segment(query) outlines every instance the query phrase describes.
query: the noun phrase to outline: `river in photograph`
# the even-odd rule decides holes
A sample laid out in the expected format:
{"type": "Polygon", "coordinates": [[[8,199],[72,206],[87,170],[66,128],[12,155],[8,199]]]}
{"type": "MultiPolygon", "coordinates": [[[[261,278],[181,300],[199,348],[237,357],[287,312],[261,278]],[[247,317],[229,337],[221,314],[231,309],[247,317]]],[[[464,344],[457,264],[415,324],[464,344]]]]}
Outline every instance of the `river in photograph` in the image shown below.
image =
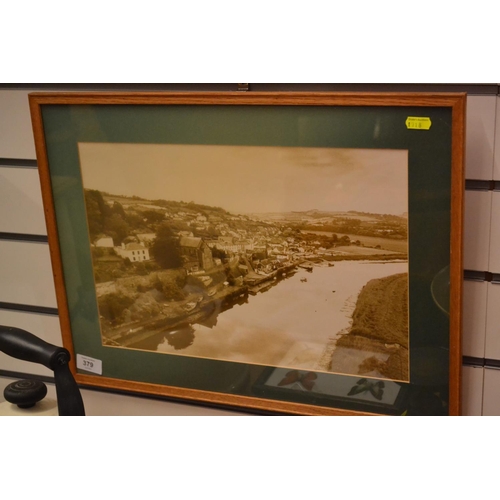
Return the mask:
{"type": "Polygon", "coordinates": [[[316,370],[326,370],[323,359],[327,344],[349,328],[358,295],[364,285],[370,280],[408,271],[408,262],[339,261],[332,267],[314,267],[312,272],[299,268],[295,274],[282,280],[270,289],[249,297],[247,302],[222,312],[216,318],[215,325],[211,327],[195,324],[185,329],[166,333],[157,350],[161,352],[239,362],[316,370]]]}

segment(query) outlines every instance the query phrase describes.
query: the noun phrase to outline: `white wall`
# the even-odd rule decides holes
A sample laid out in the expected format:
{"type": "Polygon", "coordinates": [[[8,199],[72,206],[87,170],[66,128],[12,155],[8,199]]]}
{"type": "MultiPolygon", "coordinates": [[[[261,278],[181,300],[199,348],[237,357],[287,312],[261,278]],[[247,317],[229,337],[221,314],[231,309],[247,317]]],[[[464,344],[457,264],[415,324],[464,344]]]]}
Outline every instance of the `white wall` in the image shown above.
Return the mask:
{"type": "MultiPolygon", "coordinates": [[[[0,87],[0,160],[0,201],[0,319],[0,323],[23,328],[54,344],[63,345],[57,317],[53,315],[11,310],[15,305],[55,308],[56,303],[47,243],[6,239],[5,233],[46,235],[37,169],[33,165],[19,166],[17,160],[32,160],[36,158],[32,134],[27,95],[32,90],[16,90],[0,87]]],[[[494,369],[497,360],[500,367],[500,285],[490,281],[474,281],[466,280],[464,284],[464,316],[463,353],[466,357],[463,372],[463,415],[500,415],[500,371],[494,369]]],[[[467,109],[467,137],[466,178],[486,181],[500,180],[500,97],[492,94],[469,95],[467,109]]],[[[465,244],[464,268],[469,270],[500,274],[500,253],[497,249],[500,242],[500,190],[466,191],[465,244]]],[[[86,390],[82,392],[88,414],[139,415],[231,415],[229,411],[178,403],[86,390]]],[[[43,366],[15,360],[0,353],[0,370],[46,375],[52,375],[43,366]]],[[[11,381],[7,378],[0,378],[0,389],[11,381]]]]}

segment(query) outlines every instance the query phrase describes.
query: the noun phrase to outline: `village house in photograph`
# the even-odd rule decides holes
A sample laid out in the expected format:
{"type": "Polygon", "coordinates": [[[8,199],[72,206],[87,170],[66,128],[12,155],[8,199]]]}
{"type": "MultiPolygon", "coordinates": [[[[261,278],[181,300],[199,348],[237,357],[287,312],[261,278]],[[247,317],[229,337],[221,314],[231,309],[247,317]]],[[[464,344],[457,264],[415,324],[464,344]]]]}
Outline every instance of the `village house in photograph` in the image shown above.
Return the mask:
{"type": "Polygon", "coordinates": [[[112,248],[114,247],[114,243],[112,238],[111,237],[103,236],[98,239],[94,242],[95,247],[106,248],[112,248]]]}
{"type": "Polygon", "coordinates": [[[200,270],[209,271],[215,267],[215,264],[210,247],[206,244],[202,238],[198,237],[192,237],[184,236],[180,238],[180,252],[182,257],[185,262],[185,267],[190,270],[196,271],[200,270]]]}
{"type": "Polygon", "coordinates": [[[115,252],[120,256],[125,259],[127,259],[132,262],[139,262],[146,261],[150,260],[149,251],[145,245],[141,243],[122,243],[122,245],[118,247],[114,247],[115,252]]]}
{"type": "Polygon", "coordinates": [[[150,260],[149,251],[148,247],[142,241],[146,241],[150,242],[155,239],[134,241],[126,243],[124,241],[120,246],[115,246],[113,238],[108,236],[101,236],[93,242],[93,247],[101,249],[108,249],[113,250],[114,253],[123,259],[127,259],[131,262],[138,262],[150,260]]]}

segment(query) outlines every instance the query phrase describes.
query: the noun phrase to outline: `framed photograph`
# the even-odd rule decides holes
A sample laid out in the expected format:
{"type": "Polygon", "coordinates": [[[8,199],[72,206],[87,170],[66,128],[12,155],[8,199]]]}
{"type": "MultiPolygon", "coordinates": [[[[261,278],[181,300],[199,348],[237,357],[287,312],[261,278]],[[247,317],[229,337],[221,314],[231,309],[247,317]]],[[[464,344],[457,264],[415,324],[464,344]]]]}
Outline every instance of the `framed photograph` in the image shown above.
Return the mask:
{"type": "Polygon", "coordinates": [[[29,96],[64,346],[72,352],[72,369],[79,384],[264,413],[315,415],[460,415],[462,239],[465,94],[267,93],[37,93],[29,96]]]}

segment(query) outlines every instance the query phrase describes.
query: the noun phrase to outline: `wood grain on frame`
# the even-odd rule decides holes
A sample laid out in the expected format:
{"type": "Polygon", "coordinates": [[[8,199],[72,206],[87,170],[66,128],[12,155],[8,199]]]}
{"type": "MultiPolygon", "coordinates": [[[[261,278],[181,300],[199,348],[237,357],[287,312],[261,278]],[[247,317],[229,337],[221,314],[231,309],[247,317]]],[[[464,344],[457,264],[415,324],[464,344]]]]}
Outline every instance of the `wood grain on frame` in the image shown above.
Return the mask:
{"type": "Polygon", "coordinates": [[[451,228],[450,257],[450,377],[450,396],[449,411],[450,415],[461,415],[461,379],[462,347],[461,343],[462,329],[462,295],[463,273],[463,228],[465,177],[465,129],[466,97],[457,98],[452,107],[452,168],[451,191],[451,228]]]}
{"type": "Polygon", "coordinates": [[[299,105],[322,106],[380,106],[455,107],[463,99],[465,107],[465,94],[459,93],[438,94],[418,93],[327,93],[288,92],[284,93],[254,92],[205,92],[195,93],[185,92],[155,93],[107,93],[103,92],[89,93],[33,93],[29,95],[30,102],[34,102],[38,105],[50,104],[69,105],[118,105],[122,104],[131,105],[215,105],[299,105]]]}

